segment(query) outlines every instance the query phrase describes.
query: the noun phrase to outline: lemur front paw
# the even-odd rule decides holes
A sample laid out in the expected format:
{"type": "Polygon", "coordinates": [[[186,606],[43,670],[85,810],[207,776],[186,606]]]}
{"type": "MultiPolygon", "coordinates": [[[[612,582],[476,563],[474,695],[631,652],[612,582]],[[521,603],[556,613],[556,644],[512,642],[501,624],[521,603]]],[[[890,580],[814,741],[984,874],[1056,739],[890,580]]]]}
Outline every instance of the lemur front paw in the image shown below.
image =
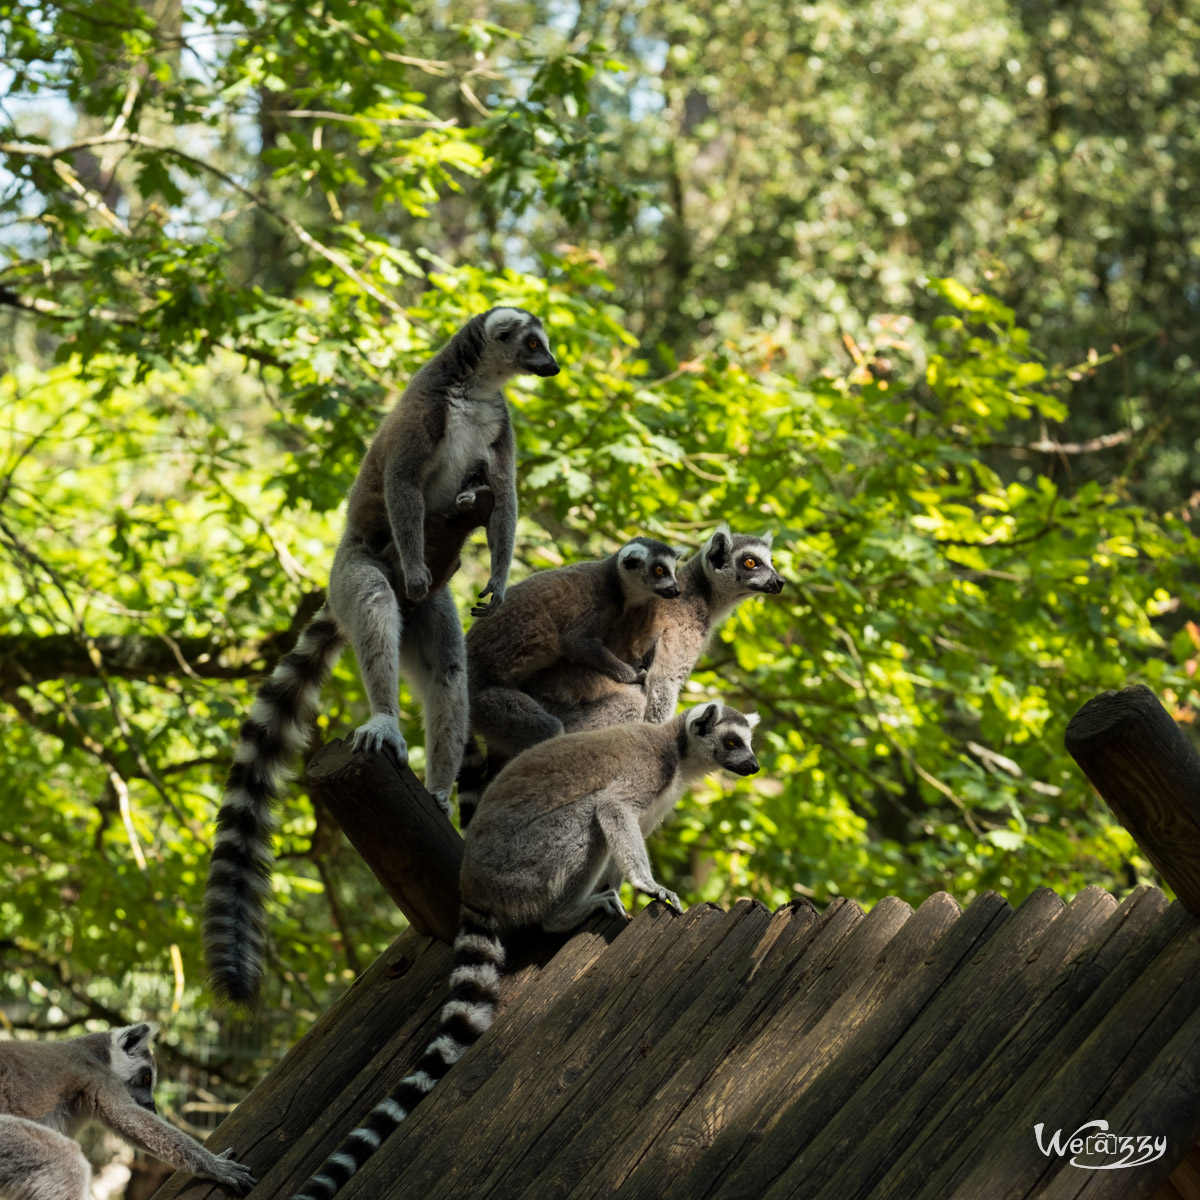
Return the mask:
{"type": "Polygon", "coordinates": [[[423,562],[419,567],[410,572],[404,571],[404,582],[406,597],[413,602],[418,602],[426,598],[432,585],[432,575],[428,567],[423,562]]]}
{"type": "Polygon", "coordinates": [[[451,817],[451,807],[449,799],[449,794],[447,790],[437,790],[429,793],[439,808],[449,821],[451,817]]]}
{"type": "Polygon", "coordinates": [[[214,1156],[210,1177],[240,1196],[247,1195],[258,1181],[248,1166],[233,1159],[233,1149],[227,1149],[214,1156]]]}
{"type": "Polygon", "coordinates": [[[598,894],[595,898],[599,910],[610,916],[629,919],[629,915],[623,905],[616,889],[609,889],[598,894]]]}
{"type": "Polygon", "coordinates": [[[480,599],[490,595],[491,599],[485,604],[481,603],[473,606],[470,613],[474,616],[483,616],[499,607],[503,601],[505,592],[505,585],[496,581],[493,577],[479,594],[480,599]]]}
{"type": "Polygon", "coordinates": [[[390,748],[402,766],[408,763],[408,750],[407,745],[399,729],[398,718],[390,714],[380,713],[373,716],[355,731],[352,737],[352,748],[354,752],[380,752],[386,748],[390,748]]]}
{"type": "Polygon", "coordinates": [[[646,672],[635,668],[627,663],[617,661],[612,672],[613,681],[623,684],[642,684],[646,677],[646,672]]]}
{"type": "Polygon", "coordinates": [[[683,910],[677,895],[658,884],[653,884],[647,888],[641,889],[648,895],[663,902],[678,913],[682,914],[683,910]]]}

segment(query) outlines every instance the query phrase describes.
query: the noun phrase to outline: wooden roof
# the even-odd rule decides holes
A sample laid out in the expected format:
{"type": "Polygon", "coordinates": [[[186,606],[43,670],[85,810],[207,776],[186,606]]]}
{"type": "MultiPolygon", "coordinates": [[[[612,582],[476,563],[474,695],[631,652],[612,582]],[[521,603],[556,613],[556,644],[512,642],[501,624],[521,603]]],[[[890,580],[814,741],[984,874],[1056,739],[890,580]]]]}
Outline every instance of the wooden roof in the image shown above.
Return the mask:
{"type": "MultiPolygon", "coordinates": [[[[516,944],[499,1020],[340,1194],[346,1200],[643,1197],[647,1200],[808,1200],[979,1200],[984,1197],[1152,1197],[1177,1170],[1171,1197],[1188,1196],[1185,1154],[1200,1135],[1200,922],[1155,889],[1139,888],[1121,902],[1092,887],[1068,904],[1039,889],[1014,911],[998,894],[984,894],[964,911],[946,894],[936,894],[916,909],[886,898],[866,914],[852,901],[836,901],[822,913],[803,903],[771,913],[757,903],[695,907],[681,917],[653,904],[629,923],[594,924],[569,939],[528,936],[516,944]],[[1033,1126],[1068,1136],[1094,1119],[1107,1119],[1114,1134],[1167,1137],[1165,1157],[1132,1170],[1083,1170],[1039,1151],[1033,1126]]],[[[450,948],[409,930],[368,970],[220,1128],[211,1145],[233,1145],[261,1174],[255,1200],[286,1199],[366,1111],[407,1072],[425,1045],[444,995],[450,948]]],[[[198,1183],[186,1188],[188,1198],[222,1194],[198,1183]]],[[[185,1188],[173,1179],[158,1196],[169,1200],[185,1188]]]]}

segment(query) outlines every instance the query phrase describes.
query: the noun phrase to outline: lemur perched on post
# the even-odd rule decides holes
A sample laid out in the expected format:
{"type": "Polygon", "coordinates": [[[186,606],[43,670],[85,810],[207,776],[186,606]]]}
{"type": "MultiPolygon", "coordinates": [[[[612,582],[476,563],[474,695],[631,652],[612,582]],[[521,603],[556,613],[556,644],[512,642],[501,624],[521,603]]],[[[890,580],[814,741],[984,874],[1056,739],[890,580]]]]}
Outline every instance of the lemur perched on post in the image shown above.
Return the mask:
{"type": "Polygon", "coordinates": [[[442,1009],[438,1029],[412,1073],[374,1108],[363,1125],[352,1131],[292,1200],[330,1200],[495,1020],[505,959],[504,932],[521,925],[538,924],[548,930],[570,930],[597,912],[625,915],[617,891],[603,883],[620,873],[636,888],[679,911],[679,899],[653,878],[644,840],[665,818],[686,789],[718,766],[746,776],[760,769],[749,742],[756,718],[714,702],[694,708],[662,725],[639,723],[554,737],[522,753],[504,768],[487,790],[467,831],[460,883],[462,905],[448,1000],[442,1009]]]}
{"type": "Polygon", "coordinates": [[[345,530],[331,568],[327,602],[261,688],[241,732],[220,811],[205,895],[204,942],[211,984],[220,1000],[252,1004],[261,983],[264,945],[264,901],[270,885],[275,804],[281,779],[304,746],[322,686],[347,641],[353,645],[372,716],[353,735],[355,750],[389,750],[404,764],[408,747],[398,727],[400,670],[424,703],[427,761],[426,786],[446,811],[467,734],[468,707],[462,627],[446,583],[467,531],[458,515],[472,509],[486,490],[491,507],[485,522],[492,569],[482,595],[492,599],[474,611],[490,612],[504,600],[516,528],[515,441],[503,386],[516,374],[556,375],[559,370],[539,319],[519,308],[499,307],[470,319],[414,377],[381,425],[350,491],[345,530]]]}
{"type": "Polygon", "coordinates": [[[15,1200],[88,1200],[91,1169],[74,1137],[88,1122],[99,1122],[132,1145],[193,1176],[214,1180],[237,1196],[246,1195],[256,1182],[249,1168],[231,1158],[232,1150],[214,1155],[200,1143],[157,1116],[153,1096],[157,1073],[150,1045],[156,1028],[145,1023],[56,1042],[0,1041],[0,1195],[15,1200]]]}
{"type": "MultiPolygon", "coordinates": [[[[675,575],[677,550],[652,538],[636,537],[608,558],[539,572],[514,585],[503,608],[476,621],[466,636],[471,729],[487,743],[487,777],[492,779],[511,756],[563,731],[562,723],[527,692],[526,682],[559,663],[578,665],[591,674],[629,686],[644,682],[658,636],[655,615],[659,602],[673,602],[680,592],[675,575]],[[619,626],[622,634],[615,644],[612,635],[619,626]]],[[[472,744],[459,780],[460,827],[468,825],[483,784],[482,764],[472,744]]]]}
{"type": "Polygon", "coordinates": [[[579,663],[557,662],[523,684],[528,694],[567,731],[590,729],[639,720],[661,723],[675,714],[679,693],[717,628],[744,599],[756,594],[778,594],[785,582],[772,565],[770,535],[732,534],[724,524],[713,533],[702,548],[679,568],[680,599],[658,606],[654,613],[655,652],[643,683],[631,684],[609,678],[579,663]]]}

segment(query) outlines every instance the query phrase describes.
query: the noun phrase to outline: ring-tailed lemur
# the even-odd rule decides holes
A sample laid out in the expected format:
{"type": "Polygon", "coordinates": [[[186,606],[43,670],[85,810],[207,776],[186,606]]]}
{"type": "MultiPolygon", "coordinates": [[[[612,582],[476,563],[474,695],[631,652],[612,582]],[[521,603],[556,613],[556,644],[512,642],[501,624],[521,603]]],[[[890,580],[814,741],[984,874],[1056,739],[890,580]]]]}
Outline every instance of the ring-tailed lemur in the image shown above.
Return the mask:
{"type": "Polygon", "coordinates": [[[153,1096],[157,1073],[150,1045],[156,1028],[144,1023],[57,1042],[0,1041],[0,1195],[18,1200],[88,1200],[91,1168],[73,1137],[90,1121],[100,1122],[130,1144],[189,1174],[215,1181],[241,1197],[257,1182],[248,1167],[232,1159],[232,1150],[216,1154],[157,1116],[153,1096]]]}
{"type": "Polygon", "coordinates": [[[622,684],[576,664],[558,663],[528,682],[525,689],[568,731],[598,728],[642,719],[657,723],[670,719],[675,712],[680,691],[716,630],[742,600],[756,594],[778,594],[785,581],[771,565],[771,535],[732,534],[724,524],[713,533],[701,550],[679,568],[680,599],[668,605],[659,605],[655,615],[655,652],[643,685],[622,684]]]}
{"type": "MultiPolygon", "coordinates": [[[[680,594],[675,575],[677,551],[663,542],[637,536],[608,558],[535,573],[512,588],[503,607],[474,623],[466,637],[471,729],[487,743],[488,776],[493,778],[504,761],[528,747],[562,732],[562,724],[527,693],[525,682],[558,663],[576,664],[611,680],[630,685],[642,683],[657,637],[654,615],[661,601],[673,601],[680,594]],[[613,632],[620,628],[619,655],[613,651],[613,632]]],[[[468,769],[459,775],[459,815],[462,828],[469,822],[479,793],[479,770],[474,749],[468,749],[468,769]]]]}
{"type": "Polygon", "coordinates": [[[491,507],[486,522],[492,574],[481,596],[491,595],[488,612],[504,599],[516,527],[515,442],[503,385],[516,374],[555,375],[559,371],[539,319],[520,309],[496,308],[471,319],[414,377],[381,425],[350,491],[345,529],[331,570],[327,602],[261,688],[242,730],[220,810],[205,896],[204,940],[211,985],[220,1000],[252,1004],[261,984],[265,933],[264,902],[270,883],[275,803],[283,776],[304,747],[324,682],[347,641],[353,645],[372,716],[353,734],[355,750],[390,750],[405,763],[408,749],[398,726],[400,670],[424,704],[427,761],[426,786],[446,811],[466,738],[468,706],[462,626],[446,581],[456,564],[470,514],[486,492],[491,507]]]}
{"type": "Polygon", "coordinates": [[[460,882],[462,905],[448,998],[436,1032],[414,1069],[341,1144],[292,1200],[329,1200],[495,1020],[505,959],[504,932],[528,923],[559,931],[575,928],[595,912],[625,916],[616,888],[600,886],[619,872],[634,888],[679,910],[678,897],[653,879],[644,838],[662,822],[685,790],[718,766],[746,776],[760,769],[749,741],[756,718],[711,701],[660,725],[640,723],[555,737],[528,750],[509,763],[489,787],[466,834],[460,882]]]}

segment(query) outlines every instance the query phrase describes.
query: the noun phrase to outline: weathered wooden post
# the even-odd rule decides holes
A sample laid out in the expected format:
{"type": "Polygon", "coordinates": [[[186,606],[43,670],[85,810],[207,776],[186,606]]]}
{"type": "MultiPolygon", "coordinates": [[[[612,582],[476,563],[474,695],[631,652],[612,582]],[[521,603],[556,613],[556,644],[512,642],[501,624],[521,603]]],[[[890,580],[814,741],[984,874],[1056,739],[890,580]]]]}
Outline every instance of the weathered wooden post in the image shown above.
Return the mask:
{"type": "Polygon", "coordinates": [[[1116,692],[1105,692],[1084,704],[1069,722],[1065,736],[1065,746],[1119,820],[1190,912],[1200,916],[1200,756],[1150,689],[1139,684],[1116,692]]]}
{"type": "Polygon", "coordinates": [[[355,754],[346,740],[334,739],[323,747],[308,764],[306,775],[311,794],[329,810],[353,845],[416,930],[453,942],[459,910],[458,876],[462,857],[462,839],[409,768],[401,766],[387,753],[355,754]]]}

